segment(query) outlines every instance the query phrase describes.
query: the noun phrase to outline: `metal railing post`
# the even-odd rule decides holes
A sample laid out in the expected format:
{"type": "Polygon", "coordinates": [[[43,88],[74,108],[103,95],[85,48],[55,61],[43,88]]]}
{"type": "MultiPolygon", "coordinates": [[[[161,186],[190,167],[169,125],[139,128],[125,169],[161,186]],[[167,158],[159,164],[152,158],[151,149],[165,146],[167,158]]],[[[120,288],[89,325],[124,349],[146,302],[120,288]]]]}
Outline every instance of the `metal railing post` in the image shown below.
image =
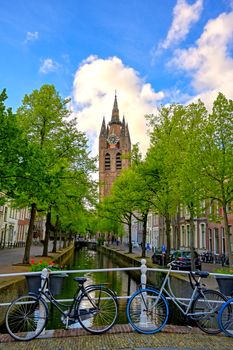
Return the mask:
{"type": "Polygon", "coordinates": [[[147,260],[143,259],[141,261],[141,284],[144,289],[146,287],[147,277],[146,275],[147,271],[146,261],[147,260]]]}
{"type": "MultiPolygon", "coordinates": [[[[45,280],[48,276],[49,273],[47,269],[45,267],[42,271],[41,276],[41,289],[43,288],[45,280]]],[[[40,321],[44,319],[46,315],[44,313],[42,308],[40,306],[39,311],[39,315],[40,319],[38,323],[38,327],[40,327],[40,321]]],[[[42,335],[45,334],[45,327],[41,333],[42,335]]],[[[42,294],[42,298],[43,298],[45,302],[46,300],[46,299],[42,294]]]]}
{"type": "MultiPolygon", "coordinates": [[[[145,306],[147,295],[147,293],[145,292],[142,293],[141,308],[140,321],[140,325],[142,328],[144,324],[146,327],[147,321],[147,316],[145,310],[145,306]]],[[[146,274],[147,270],[146,261],[147,260],[143,259],[141,261],[141,282],[142,288],[146,288],[147,277],[146,274]]]]}

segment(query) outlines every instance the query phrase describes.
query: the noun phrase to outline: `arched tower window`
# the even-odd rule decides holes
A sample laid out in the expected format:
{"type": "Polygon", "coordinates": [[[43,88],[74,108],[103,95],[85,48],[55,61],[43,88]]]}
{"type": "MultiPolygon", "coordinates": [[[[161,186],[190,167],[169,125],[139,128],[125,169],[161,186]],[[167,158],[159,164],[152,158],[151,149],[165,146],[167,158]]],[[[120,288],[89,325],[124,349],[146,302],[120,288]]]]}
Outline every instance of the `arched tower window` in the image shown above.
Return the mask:
{"type": "Polygon", "coordinates": [[[122,169],[122,166],[121,153],[118,152],[116,155],[116,169],[118,170],[122,169]]]}
{"type": "Polygon", "coordinates": [[[111,163],[110,154],[108,153],[106,153],[105,158],[105,170],[110,170],[111,168],[111,163]]]}

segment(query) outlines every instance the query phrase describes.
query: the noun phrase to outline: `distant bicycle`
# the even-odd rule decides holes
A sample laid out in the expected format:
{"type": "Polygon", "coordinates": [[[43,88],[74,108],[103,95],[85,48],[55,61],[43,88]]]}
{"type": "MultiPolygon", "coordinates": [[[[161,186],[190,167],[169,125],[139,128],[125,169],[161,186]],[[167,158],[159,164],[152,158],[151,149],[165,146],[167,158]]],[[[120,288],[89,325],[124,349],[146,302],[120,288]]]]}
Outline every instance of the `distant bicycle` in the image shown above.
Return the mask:
{"type": "Polygon", "coordinates": [[[13,301],[7,310],[5,320],[6,327],[10,335],[16,340],[27,341],[35,338],[42,333],[48,321],[49,313],[47,301],[54,305],[61,313],[61,320],[67,329],[73,324],[79,322],[82,327],[93,334],[100,334],[109,330],[114,324],[117,318],[118,312],[118,304],[116,295],[111,289],[107,288],[103,285],[93,285],[83,286],[87,279],[83,277],[77,277],[73,279],[78,283],[77,290],[73,298],[71,305],[62,304],[55,300],[49,289],[49,269],[44,269],[41,275],[42,283],[42,287],[39,291],[39,294],[30,293],[22,296],[13,301]]]}
{"type": "Polygon", "coordinates": [[[206,278],[210,273],[203,271],[189,272],[189,279],[193,292],[190,301],[186,303],[179,300],[173,293],[170,282],[170,278],[172,263],[168,263],[169,268],[165,278],[160,289],[156,289],[152,285],[144,288],[140,286],[138,290],[129,298],[126,309],[126,313],[130,324],[137,332],[145,334],[150,334],[158,332],[162,330],[168,321],[169,309],[168,301],[166,297],[169,297],[182,313],[184,315],[195,321],[196,325],[203,331],[209,334],[215,334],[220,333],[217,317],[220,307],[228,300],[223,294],[218,291],[205,288],[200,282],[202,278],[206,278]]]}
{"type": "Polygon", "coordinates": [[[227,336],[233,337],[233,297],[223,304],[219,312],[218,319],[219,327],[223,333],[224,332],[227,336]]]}

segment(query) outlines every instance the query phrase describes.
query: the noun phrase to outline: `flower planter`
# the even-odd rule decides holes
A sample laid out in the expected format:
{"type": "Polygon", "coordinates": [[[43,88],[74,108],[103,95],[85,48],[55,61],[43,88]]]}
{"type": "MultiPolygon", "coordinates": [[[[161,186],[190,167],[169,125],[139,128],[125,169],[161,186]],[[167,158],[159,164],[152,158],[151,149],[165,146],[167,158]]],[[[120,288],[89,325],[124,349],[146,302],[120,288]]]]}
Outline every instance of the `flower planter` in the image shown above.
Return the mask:
{"type": "MultiPolygon", "coordinates": [[[[57,274],[59,275],[52,274],[54,275],[50,275],[49,280],[49,289],[53,295],[56,295],[61,293],[62,288],[64,279],[67,275],[63,274],[57,274]]],[[[39,289],[41,286],[41,279],[40,275],[26,275],[26,278],[29,292],[32,292],[37,294],[39,289]]]]}
{"type": "Polygon", "coordinates": [[[219,287],[220,293],[221,291],[224,295],[229,296],[233,295],[233,275],[232,277],[228,276],[216,276],[216,279],[219,287]]]}

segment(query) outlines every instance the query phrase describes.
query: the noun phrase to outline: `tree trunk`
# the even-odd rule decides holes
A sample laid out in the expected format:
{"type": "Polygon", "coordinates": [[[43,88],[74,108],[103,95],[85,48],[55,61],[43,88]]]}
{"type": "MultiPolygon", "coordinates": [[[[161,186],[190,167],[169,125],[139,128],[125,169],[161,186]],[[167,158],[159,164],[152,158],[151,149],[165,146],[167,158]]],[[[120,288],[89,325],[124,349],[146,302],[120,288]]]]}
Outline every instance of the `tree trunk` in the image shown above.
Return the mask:
{"type": "Polygon", "coordinates": [[[66,234],[68,233],[65,233],[64,238],[63,248],[66,248],[67,246],[67,241],[66,234]]]}
{"type": "MultiPolygon", "coordinates": [[[[167,239],[166,246],[166,254],[169,256],[171,248],[171,222],[170,215],[167,213],[165,216],[166,236],[166,241],[167,239]]],[[[164,243],[165,245],[165,242],[164,243]]]]}
{"type": "Polygon", "coordinates": [[[175,249],[180,250],[180,239],[181,241],[180,234],[180,225],[178,224],[177,223],[181,222],[180,221],[180,207],[179,207],[176,220],[176,226],[177,239],[176,241],[177,245],[176,245],[175,249]]]}
{"type": "Polygon", "coordinates": [[[147,222],[148,210],[143,216],[143,228],[142,243],[142,258],[145,258],[146,256],[146,243],[147,227],[147,222]]]}
{"type": "Polygon", "coordinates": [[[51,224],[51,208],[49,208],[49,209],[46,216],[46,228],[44,244],[43,251],[43,256],[48,256],[48,248],[50,232],[51,224]]]}
{"type": "Polygon", "coordinates": [[[53,247],[52,252],[55,253],[57,252],[57,241],[59,226],[59,217],[57,214],[56,219],[56,220],[54,232],[54,236],[53,247]]]}
{"type": "Polygon", "coordinates": [[[29,226],[28,231],[25,248],[24,256],[23,260],[23,264],[29,264],[30,256],[30,252],[32,241],[33,233],[33,229],[35,220],[36,212],[36,205],[34,202],[31,206],[31,210],[29,226]]]}
{"type": "Polygon", "coordinates": [[[224,202],[223,207],[224,225],[224,230],[226,238],[226,252],[229,258],[229,266],[232,266],[233,264],[233,258],[231,246],[232,242],[230,230],[228,221],[227,208],[226,204],[224,202]]]}
{"type": "Polygon", "coordinates": [[[63,249],[62,248],[62,231],[60,228],[59,237],[59,250],[63,249]]]}
{"type": "Polygon", "coordinates": [[[190,209],[190,242],[191,260],[191,269],[192,271],[196,270],[195,262],[196,256],[195,258],[194,247],[194,241],[195,231],[194,218],[193,209],[193,205],[192,203],[189,209],[190,209]]]}
{"type": "Polygon", "coordinates": [[[128,223],[128,227],[129,241],[129,253],[132,253],[132,215],[130,214],[128,223]]]}
{"type": "Polygon", "coordinates": [[[73,239],[72,237],[73,235],[72,236],[72,231],[70,231],[68,237],[68,245],[69,247],[73,239]]]}

